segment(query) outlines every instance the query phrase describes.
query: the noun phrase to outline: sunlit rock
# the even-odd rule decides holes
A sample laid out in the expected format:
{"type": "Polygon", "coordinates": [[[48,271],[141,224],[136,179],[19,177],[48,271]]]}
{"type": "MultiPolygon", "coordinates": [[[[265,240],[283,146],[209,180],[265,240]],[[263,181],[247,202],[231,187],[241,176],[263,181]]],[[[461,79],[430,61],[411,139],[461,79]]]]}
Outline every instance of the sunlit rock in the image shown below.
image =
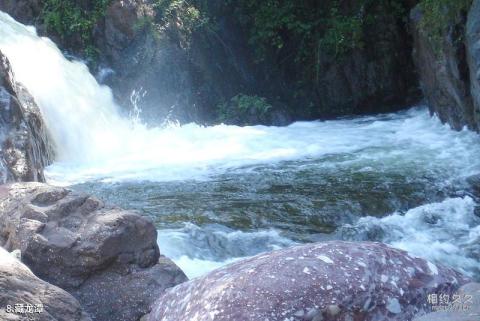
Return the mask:
{"type": "Polygon", "coordinates": [[[156,303],[148,320],[153,321],[193,320],[202,321],[210,320],[221,321],[247,320],[252,321],[337,320],[394,320],[403,321],[411,319],[415,314],[424,311],[431,311],[427,299],[429,294],[440,291],[450,294],[468,280],[460,274],[452,270],[409,255],[405,252],[380,243],[361,242],[357,243],[334,241],[294,247],[254,257],[212,272],[203,277],[192,280],[167,291],[156,303]]]}
{"type": "Polygon", "coordinates": [[[91,321],[90,317],[82,310],[78,301],[68,293],[61,289],[39,279],[23,264],[12,255],[0,247],[0,320],[5,321],[24,320],[47,321],[91,321]]]}
{"type": "Polygon", "coordinates": [[[116,208],[106,207],[101,201],[85,194],[77,193],[61,188],[39,183],[17,183],[0,187],[0,245],[9,250],[21,249],[22,260],[40,278],[66,290],[76,297],[89,314],[99,321],[126,321],[137,320],[143,315],[149,312],[151,303],[167,288],[186,280],[184,273],[169,260],[160,256],[158,246],[156,242],[157,232],[151,221],[134,213],[116,208]]]}
{"type": "Polygon", "coordinates": [[[20,84],[15,79],[8,60],[0,51],[0,182],[3,183],[7,181],[45,181],[43,169],[52,160],[53,155],[46,129],[39,109],[33,98],[27,90],[20,84]]]}

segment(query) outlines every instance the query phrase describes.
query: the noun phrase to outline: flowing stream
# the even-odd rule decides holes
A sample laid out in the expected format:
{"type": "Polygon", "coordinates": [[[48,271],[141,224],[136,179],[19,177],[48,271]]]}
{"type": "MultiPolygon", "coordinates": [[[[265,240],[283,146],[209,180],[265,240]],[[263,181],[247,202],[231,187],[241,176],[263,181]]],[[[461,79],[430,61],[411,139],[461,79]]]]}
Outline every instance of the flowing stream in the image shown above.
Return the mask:
{"type": "Polygon", "coordinates": [[[57,150],[57,161],[47,169],[48,182],[92,193],[109,203],[136,210],[153,219],[159,231],[158,241],[162,253],[171,258],[192,278],[226,263],[263,252],[300,243],[332,239],[382,241],[438,263],[446,264],[475,277],[480,278],[480,218],[474,198],[469,194],[465,178],[480,171],[480,136],[468,131],[455,132],[443,125],[422,106],[398,113],[327,121],[298,122],[286,127],[242,127],[221,125],[208,127],[191,124],[181,126],[172,124],[149,129],[137,119],[123,115],[114,102],[109,88],[99,85],[82,62],[67,60],[50,39],[38,37],[34,29],[18,23],[0,11],[0,50],[9,58],[16,78],[27,87],[39,105],[57,150]]]}

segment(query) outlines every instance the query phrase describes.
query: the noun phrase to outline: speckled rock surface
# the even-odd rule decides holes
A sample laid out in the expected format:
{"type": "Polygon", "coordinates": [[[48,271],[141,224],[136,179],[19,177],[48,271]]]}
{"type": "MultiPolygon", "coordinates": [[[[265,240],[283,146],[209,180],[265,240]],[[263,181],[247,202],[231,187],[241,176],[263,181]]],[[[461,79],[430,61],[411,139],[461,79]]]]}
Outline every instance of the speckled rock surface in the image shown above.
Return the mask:
{"type": "Polygon", "coordinates": [[[23,264],[2,248],[0,246],[0,321],[91,321],[90,317],[82,310],[78,301],[71,295],[59,288],[39,279],[23,264]],[[15,305],[19,305],[18,309],[25,308],[26,312],[19,310],[15,311],[15,305]],[[37,313],[30,313],[32,308],[37,309],[37,313]]]}
{"type": "Polygon", "coordinates": [[[20,249],[23,261],[38,277],[67,291],[77,298],[94,321],[128,321],[137,320],[150,311],[151,304],[166,289],[186,280],[185,275],[174,263],[160,256],[157,240],[157,232],[151,221],[133,212],[106,206],[99,200],[86,194],[78,193],[62,188],[34,182],[30,183],[17,183],[0,186],[0,245],[11,251],[20,249]]]}
{"type": "Polygon", "coordinates": [[[298,321],[303,320],[318,321],[322,320],[351,321],[395,320],[402,321],[411,320],[414,314],[431,309],[427,301],[428,294],[435,292],[452,293],[468,280],[453,270],[434,264],[422,259],[409,256],[406,252],[394,249],[380,243],[362,242],[356,243],[334,241],[294,247],[258,256],[228,266],[210,273],[203,277],[189,281],[165,292],[156,302],[148,321],[176,321],[180,320],[203,321],[236,321],[240,320],[259,321],[298,321]]]}

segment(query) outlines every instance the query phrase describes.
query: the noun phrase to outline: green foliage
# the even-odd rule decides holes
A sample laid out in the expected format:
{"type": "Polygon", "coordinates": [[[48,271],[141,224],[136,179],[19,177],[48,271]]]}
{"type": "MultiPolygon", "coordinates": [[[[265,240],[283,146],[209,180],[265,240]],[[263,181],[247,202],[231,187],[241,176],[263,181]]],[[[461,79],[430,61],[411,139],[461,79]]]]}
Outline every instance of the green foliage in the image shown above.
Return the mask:
{"type": "Polygon", "coordinates": [[[364,44],[363,33],[363,17],[359,14],[350,16],[341,14],[338,7],[336,6],[330,10],[330,13],[326,19],[326,30],[320,41],[321,46],[336,56],[342,56],[346,54],[350,51],[359,48],[363,48],[364,44]]]}
{"type": "Polygon", "coordinates": [[[87,57],[92,58],[96,56],[98,52],[93,43],[93,31],[98,20],[104,16],[106,9],[111,0],[100,0],[92,1],[88,6],[82,7],[78,1],[70,0],[45,0],[44,3],[41,17],[48,31],[56,33],[64,41],[69,41],[75,38],[87,57]]]}
{"type": "Polygon", "coordinates": [[[253,96],[242,94],[238,94],[230,99],[230,101],[223,103],[218,105],[218,109],[219,121],[224,122],[231,122],[238,123],[245,122],[250,116],[254,116],[256,118],[261,119],[266,116],[272,107],[265,98],[257,96],[253,96]]]}
{"type": "Polygon", "coordinates": [[[184,38],[189,38],[193,32],[207,23],[208,23],[208,19],[206,15],[202,14],[200,10],[193,4],[185,0],[155,0],[152,7],[155,9],[157,17],[155,23],[156,30],[160,32],[165,29],[174,26],[177,30],[181,32],[184,38]]]}
{"type": "Polygon", "coordinates": [[[400,23],[406,15],[406,3],[401,0],[361,0],[350,2],[339,0],[325,0],[321,1],[309,0],[302,1],[292,0],[229,0],[227,3],[240,23],[246,28],[249,35],[249,43],[254,47],[257,61],[277,59],[280,64],[292,60],[297,64],[296,69],[303,71],[302,82],[309,83],[320,78],[321,65],[325,60],[325,56],[341,60],[353,51],[363,49],[367,40],[373,42],[371,33],[367,36],[366,31],[373,26],[380,25],[385,17],[390,17],[387,23],[395,23],[396,18],[400,23]]]}
{"type": "Polygon", "coordinates": [[[422,31],[430,40],[437,50],[439,50],[443,36],[446,32],[447,28],[459,17],[461,13],[466,13],[471,4],[472,0],[423,0],[419,3],[423,13],[423,16],[420,22],[420,27],[422,31]]]}

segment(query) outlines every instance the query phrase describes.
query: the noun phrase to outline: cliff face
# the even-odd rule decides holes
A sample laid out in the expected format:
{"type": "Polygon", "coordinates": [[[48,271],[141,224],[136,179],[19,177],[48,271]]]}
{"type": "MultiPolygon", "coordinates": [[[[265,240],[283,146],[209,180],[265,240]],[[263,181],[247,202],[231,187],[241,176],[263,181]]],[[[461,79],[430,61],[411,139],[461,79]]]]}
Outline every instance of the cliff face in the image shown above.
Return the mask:
{"type": "Polygon", "coordinates": [[[6,57],[0,51],[0,129],[1,133],[0,140],[1,145],[0,158],[1,169],[0,172],[2,184],[9,181],[44,181],[43,168],[51,162],[53,158],[53,154],[46,129],[41,116],[40,111],[33,98],[23,86],[16,82],[8,61],[6,57]]]}
{"type": "MultiPolygon", "coordinates": [[[[336,20],[328,28],[340,32],[338,43],[352,47],[340,54],[329,52],[322,44],[324,39],[318,39],[318,46],[310,48],[315,54],[314,64],[301,62],[292,53],[298,52],[301,37],[290,31],[282,29],[275,30],[282,40],[281,45],[266,48],[262,59],[258,59],[259,44],[252,42],[251,28],[256,19],[238,3],[203,1],[180,2],[173,7],[159,8],[158,2],[147,0],[111,0],[105,7],[91,31],[91,41],[98,51],[97,66],[108,67],[111,71],[100,70],[98,79],[111,86],[118,102],[130,112],[136,104],[142,111],[141,118],[155,125],[168,120],[191,121],[209,123],[221,121],[236,124],[268,124],[283,125],[295,120],[327,118],[345,115],[393,111],[416,103],[423,94],[432,112],[438,115],[441,120],[458,130],[464,127],[479,131],[480,85],[478,77],[480,55],[477,42],[480,27],[479,2],[474,0],[469,12],[469,0],[441,2],[459,9],[457,3],[465,4],[464,8],[444,22],[439,35],[432,37],[432,31],[426,21],[421,5],[429,1],[381,2],[372,1],[342,2],[333,15],[336,20]],[[356,46],[350,45],[351,39],[341,38],[358,32],[363,38],[356,46]],[[410,13],[410,26],[405,23],[406,13],[415,6],[410,13]],[[188,15],[190,9],[196,13],[195,19],[188,15]],[[387,7],[401,2],[400,7],[387,7]],[[361,23],[355,26],[358,16],[361,23]]],[[[57,31],[47,28],[42,17],[42,3],[35,0],[0,0],[0,8],[25,23],[35,24],[41,33],[45,33],[70,52],[80,55],[86,52],[77,36],[59,35],[57,31]]],[[[321,25],[330,23],[328,10],[334,1],[327,1],[314,8],[326,19],[321,25]]],[[[94,1],[74,2],[84,10],[95,8],[94,1]]]]}
{"type": "MultiPolygon", "coordinates": [[[[258,59],[259,44],[252,43],[251,29],[255,19],[238,4],[214,1],[191,1],[161,10],[157,2],[146,0],[113,0],[106,8],[103,16],[95,23],[92,40],[99,52],[98,63],[114,71],[101,79],[112,87],[119,104],[131,109],[135,102],[140,104],[143,118],[157,124],[163,120],[214,122],[221,120],[228,123],[247,124],[261,123],[282,125],[294,120],[325,118],[345,115],[392,111],[415,103],[420,97],[411,55],[412,45],[411,38],[403,19],[379,2],[365,1],[365,6],[347,2],[339,8],[333,23],[338,23],[339,41],[349,48],[340,54],[322,47],[322,39],[308,39],[313,43],[306,52],[311,56],[304,62],[297,58],[304,35],[300,36],[281,27],[277,31],[283,40],[282,47],[269,45],[262,59],[258,59]],[[259,112],[254,98],[240,105],[238,97],[243,96],[265,99],[265,114],[259,112]],[[362,34],[362,40],[354,46],[344,37],[352,34],[362,34]],[[192,28],[190,9],[200,15],[192,28]],[[132,97],[133,90],[138,94],[132,97]]],[[[34,24],[65,48],[78,53],[82,51],[71,37],[61,37],[41,23],[41,8],[35,0],[10,1],[0,0],[0,10],[6,11],[23,22],[34,24]]],[[[327,1],[315,6],[315,15],[327,19],[336,1],[327,1]]],[[[311,21],[312,33],[326,33],[318,24],[311,21]]],[[[92,1],[82,1],[77,4],[87,8],[92,7],[92,1]]],[[[401,9],[408,10],[411,6],[408,0],[401,9]]],[[[293,11],[302,6],[293,2],[293,11]]]]}
{"type": "Polygon", "coordinates": [[[424,14],[419,6],[411,11],[411,20],[414,37],[414,58],[423,92],[432,113],[437,114],[443,123],[447,123],[455,129],[459,130],[465,127],[476,131],[480,131],[480,86],[479,82],[480,60],[480,1],[474,0],[468,11],[461,11],[443,30],[436,40],[428,36],[432,31],[425,28],[422,22],[424,14]]]}
{"type": "Polygon", "coordinates": [[[422,89],[431,111],[439,116],[442,121],[450,124],[456,129],[461,129],[464,125],[474,130],[476,126],[473,116],[473,108],[470,92],[468,68],[466,60],[466,52],[464,42],[460,40],[465,31],[465,17],[460,17],[455,23],[451,25],[437,44],[426,35],[427,31],[421,29],[420,23],[423,17],[423,11],[418,7],[411,11],[411,18],[414,34],[414,50],[413,54],[419,76],[422,89]]]}

